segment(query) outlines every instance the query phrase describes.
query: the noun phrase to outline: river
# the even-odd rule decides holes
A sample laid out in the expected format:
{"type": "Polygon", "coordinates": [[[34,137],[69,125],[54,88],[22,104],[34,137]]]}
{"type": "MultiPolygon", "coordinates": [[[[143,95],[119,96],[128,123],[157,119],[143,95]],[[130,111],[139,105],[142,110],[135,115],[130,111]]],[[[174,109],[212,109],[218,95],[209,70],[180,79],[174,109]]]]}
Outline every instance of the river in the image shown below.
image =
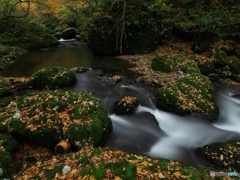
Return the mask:
{"type": "Polygon", "coordinates": [[[220,109],[220,115],[218,121],[212,124],[194,115],[180,116],[169,112],[165,112],[155,107],[154,88],[142,83],[132,83],[123,76],[121,82],[113,85],[104,75],[102,70],[91,70],[91,62],[97,57],[93,55],[90,49],[84,44],[74,40],[72,41],[62,41],[62,46],[46,49],[30,51],[18,59],[14,63],[7,66],[3,75],[16,77],[29,76],[37,70],[50,65],[56,65],[66,67],[73,67],[78,66],[89,67],[88,71],[84,73],[76,74],[77,79],[77,83],[70,87],[73,91],[83,91],[92,92],[95,96],[99,98],[108,112],[113,124],[113,130],[106,143],[105,146],[126,151],[147,155],[153,157],[159,157],[168,159],[181,161],[196,167],[204,166],[210,164],[199,154],[199,149],[205,145],[217,142],[225,142],[233,140],[240,140],[240,135],[239,131],[240,123],[239,119],[240,115],[240,99],[238,94],[232,90],[215,84],[215,99],[220,109]],[[137,97],[140,103],[133,115],[124,115],[118,116],[113,113],[113,104],[117,98],[125,95],[129,95],[137,97]]]}

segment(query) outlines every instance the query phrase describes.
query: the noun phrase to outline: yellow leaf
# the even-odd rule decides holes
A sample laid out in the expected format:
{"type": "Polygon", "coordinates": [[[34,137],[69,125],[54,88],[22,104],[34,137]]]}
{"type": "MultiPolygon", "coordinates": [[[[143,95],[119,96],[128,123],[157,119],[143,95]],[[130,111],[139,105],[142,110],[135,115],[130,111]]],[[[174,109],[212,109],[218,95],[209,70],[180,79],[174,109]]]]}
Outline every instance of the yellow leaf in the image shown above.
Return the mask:
{"type": "Polygon", "coordinates": [[[179,172],[175,172],[174,175],[175,176],[178,178],[182,176],[182,173],[178,171],[179,172]]]}
{"type": "Polygon", "coordinates": [[[165,178],[165,176],[161,173],[159,173],[158,176],[160,179],[163,178],[165,178]]]}
{"type": "Polygon", "coordinates": [[[122,180],[119,176],[115,176],[114,180],[122,180]]]}

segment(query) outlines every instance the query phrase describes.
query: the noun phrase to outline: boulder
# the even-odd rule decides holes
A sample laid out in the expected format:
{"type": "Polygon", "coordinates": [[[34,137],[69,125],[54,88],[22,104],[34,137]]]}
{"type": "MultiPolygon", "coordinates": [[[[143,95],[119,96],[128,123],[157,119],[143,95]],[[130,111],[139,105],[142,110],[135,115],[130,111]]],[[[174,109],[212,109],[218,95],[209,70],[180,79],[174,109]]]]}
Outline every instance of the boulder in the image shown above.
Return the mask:
{"type": "Polygon", "coordinates": [[[44,68],[36,72],[32,75],[32,77],[35,81],[37,87],[41,89],[54,89],[58,87],[62,87],[71,85],[75,83],[76,82],[76,78],[74,73],[72,70],[65,68],[57,66],[49,66],[51,67],[44,68]]]}
{"type": "Polygon", "coordinates": [[[204,146],[201,151],[202,151],[202,155],[215,166],[218,168],[226,169],[231,172],[235,171],[238,172],[240,171],[240,142],[238,141],[234,141],[236,142],[232,142],[224,143],[222,142],[216,143],[209,145],[204,146]]]}
{"type": "Polygon", "coordinates": [[[61,37],[64,39],[72,39],[76,37],[76,29],[74,28],[68,28],[66,29],[62,32],[61,37]]]}
{"type": "Polygon", "coordinates": [[[17,149],[18,145],[17,141],[13,139],[13,138],[8,135],[4,134],[0,134],[0,171],[2,172],[2,176],[0,172],[0,178],[3,177],[8,177],[10,178],[13,173],[16,173],[16,170],[12,161],[12,157],[11,153],[15,150],[17,149]]]}
{"type": "Polygon", "coordinates": [[[4,97],[10,95],[12,92],[11,93],[11,89],[10,85],[11,85],[9,81],[4,78],[0,76],[0,97],[4,97]]]}
{"type": "Polygon", "coordinates": [[[170,84],[156,90],[156,94],[157,104],[158,107],[164,110],[171,111],[180,115],[183,115],[193,113],[198,113],[208,117],[208,119],[212,121],[217,119],[219,111],[217,106],[214,101],[214,95],[213,97],[214,89],[210,79],[200,74],[192,74],[187,76],[180,79],[174,83],[170,84]]]}
{"type": "Polygon", "coordinates": [[[152,62],[151,66],[153,70],[160,71],[168,73],[175,71],[181,71],[184,73],[200,73],[200,71],[196,63],[193,58],[191,58],[181,55],[160,55],[162,56],[158,56],[154,57],[152,62]]]}
{"type": "Polygon", "coordinates": [[[215,66],[216,68],[220,68],[226,66],[227,64],[227,56],[226,52],[220,49],[216,48],[214,49],[213,49],[212,53],[213,53],[215,60],[215,66]]]}
{"type": "Polygon", "coordinates": [[[1,113],[0,122],[0,133],[10,132],[17,140],[30,141],[36,142],[40,145],[53,149],[62,139],[68,139],[72,147],[79,148],[86,144],[91,144],[95,146],[101,144],[106,135],[110,133],[112,129],[112,124],[105,109],[103,107],[100,101],[89,93],[84,93],[69,91],[55,90],[57,91],[45,91],[37,93],[32,93],[19,97],[14,101],[11,102],[8,106],[1,108],[0,113],[1,113]]]}
{"type": "Polygon", "coordinates": [[[113,112],[118,115],[128,114],[132,114],[136,108],[139,104],[139,102],[136,97],[129,96],[125,96],[122,98],[120,98],[115,101],[113,109],[113,112]]]}

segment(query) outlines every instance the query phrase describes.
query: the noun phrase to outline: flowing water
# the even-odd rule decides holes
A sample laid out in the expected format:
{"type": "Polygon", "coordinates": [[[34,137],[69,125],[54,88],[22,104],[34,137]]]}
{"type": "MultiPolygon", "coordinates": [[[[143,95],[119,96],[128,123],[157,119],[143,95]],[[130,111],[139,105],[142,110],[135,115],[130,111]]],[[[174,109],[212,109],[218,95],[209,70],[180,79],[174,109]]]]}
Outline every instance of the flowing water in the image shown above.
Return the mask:
{"type": "Polygon", "coordinates": [[[225,87],[215,85],[215,97],[220,109],[220,113],[219,120],[215,123],[210,123],[205,120],[193,115],[183,116],[179,116],[170,112],[166,112],[156,108],[154,96],[154,89],[142,84],[126,84],[124,81],[120,84],[115,85],[108,81],[106,77],[100,75],[103,73],[99,70],[90,70],[85,73],[77,75],[78,82],[73,86],[71,88],[76,91],[83,91],[92,92],[96,97],[100,98],[104,106],[107,110],[113,123],[113,131],[106,143],[106,146],[117,149],[121,149],[125,151],[148,155],[152,157],[158,157],[181,161],[197,167],[207,165],[208,163],[199,153],[199,147],[216,142],[225,142],[233,140],[240,140],[240,135],[239,131],[240,125],[240,99],[237,93],[225,87]],[[113,104],[119,96],[129,95],[137,97],[140,102],[140,104],[133,115],[123,115],[119,116],[113,113],[113,104]]]}
{"type": "MultiPolygon", "coordinates": [[[[232,90],[215,84],[215,98],[220,110],[220,115],[218,121],[212,124],[204,120],[192,115],[184,116],[179,116],[175,114],[157,109],[154,96],[154,88],[138,83],[134,83],[122,76],[122,81],[117,84],[111,83],[101,70],[93,70],[89,69],[86,73],[76,74],[77,79],[77,83],[70,88],[76,91],[83,91],[92,92],[95,96],[99,98],[108,112],[113,124],[113,130],[107,141],[105,146],[146,155],[181,161],[197,167],[209,164],[199,153],[199,148],[207,144],[218,142],[224,142],[234,140],[240,140],[240,119],[240,96],[232,90]],[[129,95],[137,97],[140,103],[133,115],[123,115],[119,116],[112,113],[113,105],[117,98],[125,95],[129,95]]],[[[13,64],[9,65],[3,75],[6,76],[29,76],[37,70],[50,65],[57,65],[65,67],[73,67],[78,66],[91,67],[93,55],[87,46],[77,41],[63,41],[61,46],[42,50],[34,50],[24,55],[13,64]]]]}

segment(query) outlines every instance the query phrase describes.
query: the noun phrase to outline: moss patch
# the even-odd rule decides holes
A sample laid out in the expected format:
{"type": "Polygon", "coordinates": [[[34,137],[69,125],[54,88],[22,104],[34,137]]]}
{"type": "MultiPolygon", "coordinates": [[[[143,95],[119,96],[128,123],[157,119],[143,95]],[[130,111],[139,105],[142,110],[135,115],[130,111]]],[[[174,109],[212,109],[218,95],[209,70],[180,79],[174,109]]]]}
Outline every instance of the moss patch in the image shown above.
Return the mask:
{"type": "Polygon", "coordinates": [[[65,92],[60,90],[58,91],[47,91],[34,94],[34,93],[19,97],[8,105],[0,110],[1,115],[0,122],[1,125],[0,132],[9,132],[18,139],[28,141],[33,141],[46,147],[52,148],[62,139],[69,139],[70,143],[75,147],[77,143],[79,148],[86,144],[91,144],[98,145],[101,141],[112,129],[112,125],[107,113],[99,100],[88,93],[79,93],[71,91],[67,91],[65,92]]]}
{"type": "Polygon", "coordinates": [[[78,152],[60,156],[53,157],[53,158],[46,161],[39,161],[25,168],[20,172],[13,177],[15,178],[19,178],[28,176],[29,180],[35,177],[40,174],[42,179],[60,179],[64,178],[73,179],[95,179],[99,180],[104,179],[121,179],[125,180],[134,179],[148,179],[152,180],[161,178],[162,179],[206,179],[210,178],[206,171],[210,170],[201,168],[200,169],[196,169],[185,164],[179,162],[162,159],[158,159],[140,155],[125,153],[119,150],[112,150],[105,148],[94,148],[90,146],[86,146],[79,150],[78,152]],[[72,169],[64,175],[61,170],[63,169],[59,168],[64,166],[68,166],[72,169]],[[97,156],[93,151],[98,152],[97,156]],[[32,168],[34,168],[34,172],[32,174],[32,168]]]}
{"type": "Polygon", "coordinates": [[[0,97],[3,97],[11,94],[11,89],[9,81],[8,81],[2,77],[0,75],[0,97]]]}
{"type": "Polygon", "coordinates": [[[57,66],[51,66],[46,68],[45,68],[38,71],[33,74],[32,77],[35,79],[37,87],[41,89],[45,89],[46,88],[50,89],[54,89],[57,87],[62,87],[66,86],[71,85],[74,83],[75,83],[76,79],[75,75],[73,71],[69,69],[57,66]]]}
{"type": "Polygon", "coordinates": [[[153,70],[160,71],[168,73],[175,71],[181,71],[185,73],[200,73],[200,71],[196,63],[193,58],[191,58],[181,55],[160,55],[162,56],[157,56],[153,58],[152,64],[151,66],[153,70]]]}
{"type": "Polygon", "coordinates": [[[162,88],[157,89],[156,93],[157,101],[157,105],[161,108],[168,111],[172,111],[178,114],[182,115],[190,113],[199,113],[203,115],[207,115],[211,117],[211,119],[216,119],[218,115],[218,108],[214,101],[213,93],[214,91],[211,81],[206,77],[202,75],[198,74],[193,74],[180,79],[176,83],[170,84],[162,88]]]}

